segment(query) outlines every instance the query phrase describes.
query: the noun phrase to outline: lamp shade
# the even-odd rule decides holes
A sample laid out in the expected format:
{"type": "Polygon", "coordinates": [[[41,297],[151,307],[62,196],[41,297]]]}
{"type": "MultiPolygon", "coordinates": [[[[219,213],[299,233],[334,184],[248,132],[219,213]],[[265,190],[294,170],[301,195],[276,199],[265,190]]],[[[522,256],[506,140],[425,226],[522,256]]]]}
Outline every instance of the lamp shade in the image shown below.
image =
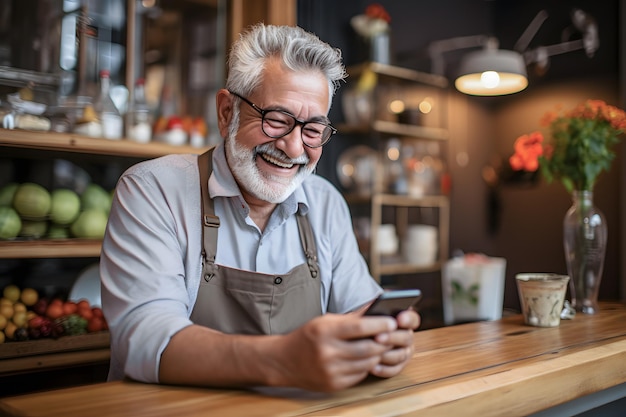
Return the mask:
{"type": "Polygon", "coordinates": [[[460,91],[467,94],[481,96],[491,96],[511,94],[521,91],[527,87],[528,83],[525,63],[523,57],[518,53],[513,51],[496,49],[485,49],[466,54],[461,62],[460,69],[460,75],[455,82],[455,87],[460,91]]]}

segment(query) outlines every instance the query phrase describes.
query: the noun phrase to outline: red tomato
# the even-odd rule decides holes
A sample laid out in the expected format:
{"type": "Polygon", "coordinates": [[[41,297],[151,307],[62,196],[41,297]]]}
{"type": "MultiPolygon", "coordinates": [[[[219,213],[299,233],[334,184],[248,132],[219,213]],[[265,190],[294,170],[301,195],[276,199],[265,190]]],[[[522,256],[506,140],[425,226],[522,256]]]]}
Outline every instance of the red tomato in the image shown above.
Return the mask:
{"type": "Polygon", "coordinates": [[[49,304],[61,305],[65,302],[59,298],[55,298],[51,300],[49,304]]]}
{"type": "Polygon", "coordinates": [[[77,314],[81,316],[83,318],[87,320],[91,320],[94,316],[92,311],[89,307],[88,309],[78,309],[77,314]]]}
{"type": "Polygon", "coordinates": [[[64,315],[70,315],[76,313],[78,309],[78,305],[75,302],[71,301],[66,301],[63,305],[63,311],[64,315]]]}
{"type": "Polygon", "coordinates": [[[88,300],[84,299],[83,299],[79,301],[78,300],[77,307],[78,310],[89,309],[91,308],[89,303],[88,300]]]}
{"type": "Polygon", "coordinates": [[[104,329],[104,323],[103,319],[99,317],[93,316],[88,322],[87,327],[87,331],[90,332],[96,332],[100,331],[104,329]]]}
{"type": "Polygon", "coordinates": [[[63,316],[63,304],[61,303],[54,303],[54,302],[50,304],[46,310],[46,316],[51,319],[56,319],[62,316],[63,316]]]}
{"type": "Polygon", "coordinates": [[[92,307],[92,312],[95,317],[98,317],[103,318],[103,313],[101,308],[99,307],[92,307]]]}

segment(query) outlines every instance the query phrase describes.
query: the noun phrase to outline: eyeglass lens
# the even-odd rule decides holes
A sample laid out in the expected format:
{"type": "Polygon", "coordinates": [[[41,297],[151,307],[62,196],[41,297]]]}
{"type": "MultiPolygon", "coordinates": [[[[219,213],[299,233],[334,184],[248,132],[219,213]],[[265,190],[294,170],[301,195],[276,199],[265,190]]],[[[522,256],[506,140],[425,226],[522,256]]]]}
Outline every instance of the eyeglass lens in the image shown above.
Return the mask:
{"type": "Polygon", "coordinates": [[[301,134],[303,142],[309,146],[314,147],[319,147],[326,143],[334,131],[331,127],[323,123],[313,122],[299,122],[291,115],[285,112],[276,110],[271,110],[264,112],[262,119],[262,129],[267,136],[274,138],[280,138],[290,133],[295,128],[296,124],[301,124],[301,134]]]}

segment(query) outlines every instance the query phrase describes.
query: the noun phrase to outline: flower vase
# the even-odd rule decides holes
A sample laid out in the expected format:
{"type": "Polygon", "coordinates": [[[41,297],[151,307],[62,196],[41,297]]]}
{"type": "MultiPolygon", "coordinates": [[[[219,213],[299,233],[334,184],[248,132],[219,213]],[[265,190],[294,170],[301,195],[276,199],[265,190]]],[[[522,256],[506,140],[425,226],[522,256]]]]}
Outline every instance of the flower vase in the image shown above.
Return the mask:
{"type": "Polygon", "coordinates": [[[573,191],[572,196],[573,204],[566,213],[564,220],[564,245],[567,268],[570,278],[570,294],[573,306],[577,311],[587,314],[594,314],[598,312],[597,299],[604,265],[607,237],[607,226],[605,216],[593,205],[593,191],[573,191]]]}
{"type": "Polygon", "coordinates": [[[370,44],[370,61],[390,65],[391,63],[391,40],[389,32],[384,32],[373,35],[369,40],[370,44]]]}

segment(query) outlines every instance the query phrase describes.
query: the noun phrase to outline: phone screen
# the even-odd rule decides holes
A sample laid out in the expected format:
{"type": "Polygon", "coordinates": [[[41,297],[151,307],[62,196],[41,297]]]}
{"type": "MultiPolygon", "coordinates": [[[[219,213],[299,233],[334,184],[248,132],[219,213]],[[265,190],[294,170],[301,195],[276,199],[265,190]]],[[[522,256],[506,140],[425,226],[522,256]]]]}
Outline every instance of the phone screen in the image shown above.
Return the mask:
{"type": "Polygon", "coordinates": [[[365,312],[364,315],[385,315],[395,317],[402,311],[406,310],[415,305],[421,300],[422,295],[420,289],[405,289],[403,290],[396,290],[386,291],[379,296],[370,306],[365,312]]]}

